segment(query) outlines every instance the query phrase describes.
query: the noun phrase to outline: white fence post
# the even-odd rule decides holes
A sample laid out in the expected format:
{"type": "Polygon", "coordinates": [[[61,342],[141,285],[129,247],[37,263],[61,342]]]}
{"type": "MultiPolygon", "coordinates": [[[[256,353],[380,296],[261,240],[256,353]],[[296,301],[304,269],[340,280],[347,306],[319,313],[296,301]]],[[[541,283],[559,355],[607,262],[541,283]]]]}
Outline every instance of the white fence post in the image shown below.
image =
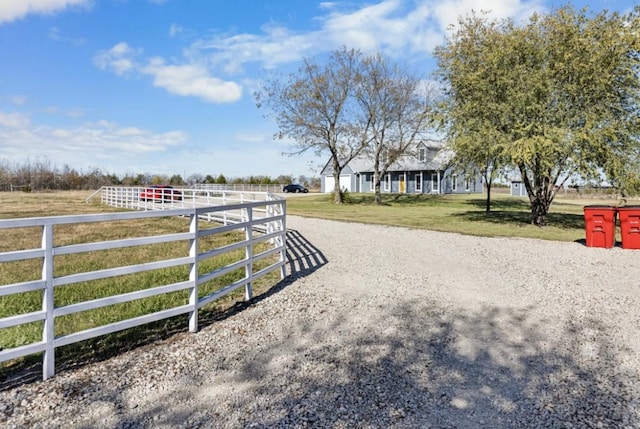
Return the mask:
{"type": "Polygon", "coordinates": [[[198,328],[198,308],[199,282],[198,259],[199,227],[199,221],[197,209],[194,209],[193,213],[190,217],[190,225],[189,232],[195,235],[190,241],[189,257],[193,259],[190,266],[190,271],[189,280],[192,284],[189,294],[189,305],[193,308],[189,314],[189,332],[197,332],[198,328]]]}
{"type": "MultiPolygon", "coordinates": [[[[224,191],[222,191],[222,204],[223,206],[226,205],[227,193],[224,191]]],[[[228,224],[227,219],[227,213],[225,210],[223,213],[223,224],[226,225],[228,224]]]]}
{"type": "MultiPolygon", "coordinates": [[[[100,193],[103,202],[118,207],[130,205],[127,200],[132,199],[144,213],[112,213],[44,218],[0,219],[0,231],[11,228],[37,227],[42,230],[40,247],[16,251],[0,252],[0,263],[24,260],[42,260],[40,279],[5,286],[0,278],[0,293],[4,296],[39,290],[42,294],[42,305],[40,310],[0,318],[0,329],[36,322],[42,324],[42,335],[32,343],[9,349],[0,349],[0,362],[43,352],[43,380],[55,376],[55,348],[179,315],[188,315],[190,332],[198,331],[198,309],[244,286],[247,301],[253,298],[253,280],[279,268],[283,279],[286,275],[286,245],[285,200],[266,194],[266,201],[256,201],[246,196],[235,196],[229,192],[222,191],[222,200],[232,205],[173,210],[165,214],[148,204],[138,202],[140,187],[129,191],[114,187],[103,187],[100,193]],[[167,242],[188,242],[189,248],[188,255],[163,261],[153,261],[55,277],[54,255],[73,255],[99,250],[124,248],[167,242]],[[189,217],[188,233],[184,227],[180,233],[118,239],[105,242],[91,242],[54,246],[56,226],[64,224],[87,224],[102,222],[161,218],[173,216],[189,217]],[[123,294],[74,303],[55,308],[54,287],[83,283],[109,277],[167,268],[173,266],[189,267],[189,276],[176,283],[160,285],[123,294]],[[177,291],[188,294],[189,300],[171,308],[130,319],[55,336],[55,317],[62,317],[90,310],[177,291]],[[244,237],[239,236],[233,245],[212,249],[199,253],[200,237],[236,231],[241,233],[241,228],[245,229],[244,237]],[[245,260],[235,262],[203,274],[199,262],[245,247],[245,260]],[[245,278],[224,286],[219,290],[200,297],[199,283],[219,278],[230,272],[241,270],[244,261],[245,278]],[[228,214],[226,225],[200,230],[200,222],[206,218],[218,224],[228,214]],[[264,242],[280,245],[279,250],[274,249],[262,252],[255,244],[264,242]],[[253,265],[264,259],[269,266],[259,270],[253,265]],[[243,226],[235,226],[239,219],[243,226]],[[269,237],[268,242],[264,237],[265,232],[269,237]]],[[[219,201],[219,197],[213,198],[207,191],[206,200],[219,201]]]]}
{"type": "Polygon", "coordinates": [[[280,241],[282,247],[282,251],[280,253],[280,262],[282,263],[280,271],[281,271],[281,279],[285,279],[286,275],[286,250],[287,246],[286,239],[286,205],[284,201],[280,201],[280,209],[283,217],[281,221],[281,227],[282,235],[281,235],[275,239],[280,241]]]}
{"type": "Polygon", "coordinates": [[[42,278],[45,282],[45,288],[43,292],[42,309],[46,313],[43,326],[43,342],[45,342],[45,349],[43,363],[43,379],[45,380],[55,375],[55,351],[54,342],[55,338],[54,323],[54,302],[53,261],[53,224],[47,223],[43,225],[42,236],[42,247],[44,250],[44,255],[42,269],[42,278]]]}
{"type": "Polygon", "coordinates": [[[252,225],[253,217],[253,207],[247,207],[247,225],[245,228],[245,235],[248,242],[245,251],[247,262],[245,266],[245,275],[248,281],[245,287],[245,298],[247,301],[252,299],[253,296],[252,291],[253,265],[253,229],[252,225]]]}

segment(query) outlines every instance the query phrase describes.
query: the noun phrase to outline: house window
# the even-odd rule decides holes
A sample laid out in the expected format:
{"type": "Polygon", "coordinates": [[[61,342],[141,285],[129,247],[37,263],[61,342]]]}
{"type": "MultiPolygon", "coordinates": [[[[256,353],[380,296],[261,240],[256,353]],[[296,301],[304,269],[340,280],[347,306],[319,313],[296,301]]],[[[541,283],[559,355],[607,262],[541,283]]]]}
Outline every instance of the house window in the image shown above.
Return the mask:
{"type": "Polygon", "coordinates": [[[439,193],[439,177],[438,173],[432,173],[431,178],[431,192],[434,193],[439,193]]]}
{"type": "Polygon", "coordinates": [[[421,193],[423,192],[422,187],[422,183],[423,177],[422,172],[420,172],[416,174],[415,179],[415,187],[416,193],[421,193]]]}
{"type": "Polygon", "coordinates": [[[418,154],[418,158],[420,162],[426,162],[426,152],[427,152],[425,147],[421,146],[419,149],[418,154]]]}
{"type": "Polygon", "coordinates": [[[391,175],[392,174],[388,173],[385,175],[383,189],[385,192],[389,192],[391,188],[391,175]]]}
{"type": "Polygon", "coordinates": [[[457,191],[457,176],[458,175],[454,174],[452,176],[452,191],[455,192],[457,191]]]}
{"type": "Polygon", "coordinates": [[[465,187],[465,191],[468,192],[470,191],[470,180],[467,178],[465,178],[465,183],[464,181],[465,187]]]}

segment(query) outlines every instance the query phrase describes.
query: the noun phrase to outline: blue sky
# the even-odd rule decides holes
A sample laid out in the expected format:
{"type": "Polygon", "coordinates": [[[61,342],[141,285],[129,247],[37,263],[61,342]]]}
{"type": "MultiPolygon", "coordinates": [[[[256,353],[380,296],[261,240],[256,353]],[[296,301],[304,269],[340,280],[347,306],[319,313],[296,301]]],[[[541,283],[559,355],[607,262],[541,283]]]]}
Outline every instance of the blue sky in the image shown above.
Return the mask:
{"type": "MultiPolygon", "coordinates": [[[[83,173],[95,168],[118,175],[143,173],[168,175],[223,174],[228,177],[245,177],[251,175],[317,175],[327,159],[310,154],[293,158],[281,155],[291,149],[291,142],[272,139],[278,128],[255,107],[253,94],[268,71],[295,72],[302,58],[318,58],[342,46],[382,52],[394,60],[428,75],[434,63],[430,52],[443,42],[448,26],[472,10],[489,10],[497,17],[525,18],[535,11],[545,12],[566,2],[546,0],[350,0],[338,2],[302,0],[0,0],[0,162],[16,165],[31,161],[46,161],[61,169],[65,164],[83,173]]],[[[588,4],[591,11],[610,10],[627,11],[635,5],[634,0],[610,1],[573,1],[578,8],[588,4]]]]}

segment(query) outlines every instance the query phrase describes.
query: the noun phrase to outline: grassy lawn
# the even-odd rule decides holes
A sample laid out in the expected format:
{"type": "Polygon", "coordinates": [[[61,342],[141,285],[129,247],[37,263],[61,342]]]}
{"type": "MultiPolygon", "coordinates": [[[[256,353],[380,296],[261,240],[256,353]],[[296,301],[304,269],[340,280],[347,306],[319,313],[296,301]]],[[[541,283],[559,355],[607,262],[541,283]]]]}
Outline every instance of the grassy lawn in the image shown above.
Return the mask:
{"type": "MultiPolygon", "coordinates": [[[[56,367],[64,367],[103,358],[187,330],[187,314],[56,349],[56,367]]],[[[54,276],[59,276],[188,256],[188,241],[179,241],[127,248],[54,256],[54,276]]],[[[54,246],[187,232],[189,219],[177,217],[156,218],[82,224],[59,225],[54,227],[54,246]]],[[[57,287],[53,293],[56,307],[188,280],[190,267],[182,265],[162,269],[57,287]]],[[[94,201],[84,202],[90,192],[29,193],[0,193],[0,219],[125,211],[100,204],[98,196],[94,201]]],[[[59,336],[159,311],[188,303],[188,291],[185,290],[105,307],[56,318],[54,335],[59,336]]],[[[42,340],[43,322],[35,322],[0,330],[0,350],[21,346],[42,340]]],[[[0,296],[0,318],[41,310],[42,305],[42,291],[34,291],[15,295],[0,296]]],[[[0,263],[0,285],[36,280],[41,276],[41,261],[33,260],[0,263]]],[[[1,229],[0,252],[40,247],[41,228],[1,229]]],[[[201,327],[219,318],[244,301],[244,287],[202,309],[199,314],[201,327]]],[[[0,363],[0,384],[19,373],[34,372],[40,377],[41,355],[0,363]]],[[[211,235],[198,241],[200,253],[244,240],[244,231],[239,230],[211,235]]],[[[201,275],[244,259],[246,251],[242,248],[202,261],[198,267],[201,275]]],[[[202,297],[244,277],[244,268],[239,268],[200,286],[198,295],[202,297]]],[[[281,280],[278,272],[272,272],[253,283],[254,297],[264,294],[281,280]]],[[[254,273],[276,261],[272,257],[254,263],[254,273]]],[[[254,246],[254,255],[267,250],[267,242],[254,246]]],[[[205,222],[201,222],[201,230],[210,226],[205,222]]]]}
{"type": "Polygon", "coordinates": [[[553,204],[547,220],[547,226],[541,228],[530,224],[530,208],[528,200],[503,194],[492,195],[491,210],[490,214],[485,213],[486,196],[481,194],[461,195],[417,195],[407,194],[395,195],[383,194],[383,205],[375,205],[373,194],[348,194],[348,204],[336,205],[331,202],[331,194],[322,194],[287,199],[287,214],[352,222],[358,222],[391,225],[480,236],[494,236],[517,237],[564,241],[577,241],[585,239],[583,205],[594,204],[618,205],[615,199],[597,199],[581,200],[569,198],[558,198],[553,204]]]}
{"type": "MultiPolygon", "coordinates": [[[[529,222],[529,204],[527,199],[495,193],[492,199],[492,212],[485,214],[485,195],[383,195],[383,205],[374,205],[372,194],[348,194],[348,204],[334,205],[329,194],[300,195],[287,200],[287,214],[343,221],[381,224],[482,236],[518,237],[565,241],[581,241],[585,239],[583,206],[591,204],[619,205],[616,199],[590,199],[559,198],[553,203],[546,227],[534,227],[529,222]]],[[[187,329],[186,315],[173,318],[60,348],[56,352],[56,366],[64,368],[106,358],[111,355],[178,334],[184,334],[187,329]]],[[[0,219],[124,211],[100,204],[98,195],[87,203],[86,199],[92,192],[25,193],[0,193],[0,219]]],[[[117,225],[112,224],[68,225],[57,227],[55,234],[55,245],[107,240],[128,237],[185,232],[187,219],[179,218],[140,219],[117,225]]],[[[187,267],[176,267],[145,275],[125,276],[55,289],[56,306],[182,280],[188,275],[187,267]]],[[[92,252],[72,258],[68,254],[56,260],[56,276],[120,265],[185,256],[187,243],[180,243],[136,247],[132,254],[121,251],[92,252]]],[[[56,336],[186,303],[186,294],[174,293],[166,296],[57,319],[56,336]]],[[[0,364],[0,386],[14,383],[26,373],[35,381],[41,377],[41,356],[36,356],[0,364]]],[[[35,310],[41,307],[41,292],[33,292],[0,298],[0,318],[35,310]]],[[[40,247],[40,230],[24,228],[17,230],[3,230],[0,251],[40,247]]],[[[39,278],[40,272],[38,261],[0,264],[0,285],[39,278]]],[[[0,331],[0,349],[37,341],[42,329],[41,323],[34,323],[0,331]]],[[[215,303],[200,312],[200,323],[204,326],[243,306],[242,290],[215,303]]],[[[273,273],[254,285],[255,297],[266,293],[279,282],[279,276],[273,273]]],[[[202,265],[201,271],[208,271],[243,258],[243,252],[235,253],[202,265]]],[[[215,237],[201,242],[201,251],[223,245],[225,240],[234,241],[237,237],[215,237]]],[[[217,289],[221,284],[213,283],[204,286],[201,295],[217,289]]],[[[226,285],[244,272],[234,272],[222,279],[226,285]]]]}

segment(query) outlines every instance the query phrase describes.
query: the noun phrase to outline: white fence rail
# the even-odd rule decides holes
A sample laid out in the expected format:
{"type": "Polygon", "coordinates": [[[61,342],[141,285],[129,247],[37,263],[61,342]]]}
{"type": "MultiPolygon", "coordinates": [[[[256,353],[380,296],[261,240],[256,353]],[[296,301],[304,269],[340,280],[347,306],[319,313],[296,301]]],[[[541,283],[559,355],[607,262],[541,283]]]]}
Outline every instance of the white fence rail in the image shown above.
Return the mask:
{"type": "Polygon", "coordinates": [[[197,184],[193,185],[193,189],[206,190],[225,191],[248,192],[262,192],[277,193],[282,192],[283,187],[287,185],[285,184],[212,184],[197,184]]]}
{"type": "MultiPolygon", "coordinates": [[[[86,199],[89,200],[97,194],[100,194],[101,202],[110,206],[138,210],[164,210],[182,208],[193,208],[217,206],[227,206],[252,202],[281,200],[281,198],[265,191],[245,192],[241,191],[183,188],[173,188],[166,190],[147,187],[136,187],[104,186],[86,199]]],[[[245,217],[242,209],[230,209],[200,214],[207,221],[220,222],[226,224],[242,222],[245,217]]],[[[267,210],[275,210],[278,206],[271,205],[253,210],[255,219],[270,216],[274,213],[267,213],[267,210]]]]}
{"type": "MultiPolygon", "coordinates": [[[[195,196],[180,201],[162,202],[149,202],[144,211],[107,214],[94,214],[0,220],[0,229],[37,227],[41,229],[41,247],[0,253],[0,264],[33,259],[41,261],[41,274],[37,280],[8,284],[0,284],[0,297],[6,297],[32,291],[42,291],[42,310],[0,318],[0,330],[34,322],[42,323],[42,340],[10,349],[0,349],[0,363],[33,354],[43,352],[43,380],[55,374],[55,348],[182,314],[188,314],[189,331],[194,332],[198,330],[198,310],[207,304],[239,288],[244,287],[246,299],[252,299],[252,282],[269,273],[279,269],[281,278],[285,277],[286,240],[285,201],[280,199],[247,202],[209,207],[197,207],[195,196]],[[189,218],[188,229],[180,233],[77,244],[54,246],[56,226],[68,224],[89,224],[99,222],[119,222],[175,216],[189,218]],[[189,266],[189,279],[178,283],[157,285],[147,289],[56,307],[53,303],[56,289],[70,284],[150,271],[175,266],[189,266]],[[109,249],[133,248],[144,245],[186,241],[188,250],[183,257],[58,276],[53,276],[56,257],[109,249]],[[189,303],[153,313],[56,337],[54,333],[56,318],[68,315],[181,290],[188,291],[189,303]],[[199,273],[200,264],[211,257],[245,248],[245,258],[207,273],[199,273]],[[237,241],[216,249],[199,252],[199,239],[216,234],[225,234],[231,231],[244,232],[237,241]],[[199,286],[232,271],[244,269],[244,277],[205,296],[199,298],[199,286]],[[233,219],[225,223],[207,224],[207,228],[200,228],[203,220],[233,219]],[[155,210],[157,205],[166,209],[191,202],[191,207],[171,209],[166,211],[155,210]],[[269,265],[254,273],[254,264],[261,260],[269,265]],[[267,243],[266,250],[256,254],[256,244],[267,243]],[[264,233],[254,233],[255,229],[264,233]]],[[[133,204],[139,190],[118,187],[119,191],[103,190],[103,197],[108,204],[133,204]]],[[[221,196],[229,203],[230,196],[221,196]]],[[[214,197],[206,194],[205,199],[214,197]]],[[[241,200],[247,197],[235,196],[241,200]]]]}

